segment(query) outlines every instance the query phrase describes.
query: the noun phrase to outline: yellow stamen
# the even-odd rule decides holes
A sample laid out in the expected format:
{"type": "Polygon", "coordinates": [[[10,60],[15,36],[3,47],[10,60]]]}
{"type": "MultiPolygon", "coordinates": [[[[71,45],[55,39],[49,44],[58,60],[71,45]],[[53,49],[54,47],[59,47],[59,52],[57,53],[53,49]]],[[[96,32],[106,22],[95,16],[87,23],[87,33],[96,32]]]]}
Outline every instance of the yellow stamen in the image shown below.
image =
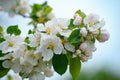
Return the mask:
{"type": "Polygon", "coordinates": [[[61,28],[60,29],[64,30],[65,28],[61,25],[57,25],[61,28]]]}
{"type": "Polygon", "coordinates": [[[51,29],[49,27],[46,29],[46,33],[49,34],[51,33],[51,29]]]}
{"type": "Polygon", "coordinates": [[[54,47],[53,43],[49,43],[49,44],[48,48],[52,50],[54,49],[54,47]]]}
{"type": "Polygon", "coordinates": [[[66,39],[63,38],[62,40],[62,44],[65,44],[66,43],[66,39]]]}
{"type": "Polygon", "coordinates": [[[11,40],[9,43],[8,41],[8,46],[11,47],[15,46],[14,45],[14,44],[11,40]]]}
{"type": "Polygon", "coordinates": [[[40,42],[40,38],[37,38],[36,41],[38,44],[40,42]]]}
{"type": "Polygon", "coordinates": [[[89,24],[90,26],[94,26],[92,25],[96,24],[92,21],[90,21],[89,24]]]}
{"type": "Polygon", "coordinates": [[[35,59],[37,57],[33,54],[30,55],[32,59],[35,59]]]}
{"type": "Polygon", "coordinates": [[[45,19],[40,17],[39,19],[38,17],[38,21],[41,23],[42,23],[46,20],[45,19]]]}

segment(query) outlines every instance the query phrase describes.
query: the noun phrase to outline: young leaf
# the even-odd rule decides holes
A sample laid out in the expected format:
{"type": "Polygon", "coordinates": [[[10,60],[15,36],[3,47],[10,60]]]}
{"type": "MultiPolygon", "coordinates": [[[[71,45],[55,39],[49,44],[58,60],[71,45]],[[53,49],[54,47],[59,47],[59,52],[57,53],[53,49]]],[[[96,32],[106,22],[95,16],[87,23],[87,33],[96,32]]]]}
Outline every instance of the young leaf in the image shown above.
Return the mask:
{"type": "Polygon", "coordinates": [[[8,73],[9,69],[3,68],[2,65],[2,61],[0,61],[0,78],[4,77],[7,73],[8,73]]]}
{"type": "Polygon", "coordinates": [[[4,56],[4,55],[0,49],[0,57],[4,56]]]}
{"type": "Polygon", "coordinates": [[[6,40],[4,38],[0,38],[0,43],[1,43],[6,40]]]}
{"type": "Polygon", "coordinates": [[[70,72],[73,78],[73,80],[75,80],[76,76],[77,78],[80,72],[81,66],[81,64],[80,59],[77,57],[73,58],[71,58],[70,61],[70,69],[69,67],[70,71],[70,72]]]}
{"type": "Polygon", "coordinates": [[[10,34],[20,35],[21,33],[21,31],[18,27],[18,25],[12,25],[14,26],[9,26],[7,29],[7,33],[10,34]]]}
{"type": "Polygon", "coordinates": [[[80,43],[80,39],[82,36],[80,33],[80,29],[76,29],[73,31],[72,32],[69,37],[68,40],[71,44],[79,44],[80,43]]]}
{"type": "Polygon", "coordinates": [[[68,29],[72,29],[71,30],[75,28],[75,27],[73,23],[73,19],[70,19],[70,23],[68,27],[68,29]]]}
{"type": "Polygon", "coordinates": [[[0,33],[4,32],[3,31],[3,28],[0,26],[0,33]]]}
{"type": "Polygon", "coordinates": [[[86,16],[86,14],[80,10],[77,10],[76,13],[80,15],[82,18],[83,20],[86,16]]]}
{"type": "Polygon", "coordinates": [[[54,70],[59,74],[61,75],[65,73],[67,69],[68,61],[66,55],[63,54],[59,55],[54,54],[53,59],[52,57],[52,62],[54,70]]]}

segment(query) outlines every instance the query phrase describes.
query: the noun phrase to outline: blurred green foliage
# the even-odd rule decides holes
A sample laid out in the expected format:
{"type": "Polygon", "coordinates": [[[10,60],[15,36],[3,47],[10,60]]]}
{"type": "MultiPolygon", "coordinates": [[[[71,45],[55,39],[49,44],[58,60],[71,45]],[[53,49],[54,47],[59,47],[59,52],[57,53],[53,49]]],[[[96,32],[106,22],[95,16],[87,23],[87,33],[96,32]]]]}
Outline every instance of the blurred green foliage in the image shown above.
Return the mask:
{"type": "MultiPolygon", "coordinates": [[[[87,72],[81,72],[81,73],[77,79],[75,80],[120,80],[120,76],[118,76],[111,72],[107,70],[100,70],[98,71],[97,71],[93,73],[89,72],[91,73],[87,72]]],[[[71,79],[66,79],[69,80],[73,80],[71,79]]]]}

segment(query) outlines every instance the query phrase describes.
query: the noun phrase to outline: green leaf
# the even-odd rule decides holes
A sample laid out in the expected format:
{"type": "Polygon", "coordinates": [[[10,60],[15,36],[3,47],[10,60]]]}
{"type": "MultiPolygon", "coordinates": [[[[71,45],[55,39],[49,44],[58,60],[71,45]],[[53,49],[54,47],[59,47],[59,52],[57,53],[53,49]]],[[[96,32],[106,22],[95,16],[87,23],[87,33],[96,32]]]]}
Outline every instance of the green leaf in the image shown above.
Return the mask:
{"type": "Polygon", "coordinates": [[[69,37],[68,40],[71,44],[80,44],[80,40],[82,36],[80,33],[80,29],[76,29],[73,31],[72,32],[69,37]]]}
{"type": "Polygon", "coordinates": [[[66,55],[68,60],[68,65],[70,65],[70,59],[72,58],[72,54],[74,54],[68,51],[66,51],[66,55]]]}
{"type": "Polygon", "coordinates": [[[70,19],[70,23],[68,27],[68,29],[72,29],[71,30],[75,28],[74,24],[73,23],[74,20],[72,19],[70,19]]]}
{"type": "Polygon", "coordinates": [[[77,10],[76,13],[80,15],[82,18],[83,20],[86,16],[86,14],[80,10],[77,10]]]}
{"type": "Polygon", "coordinates": [[[3,31],[3,28],[0,26],[0,33],[4,32],[3,31]]]}
{"type": "Polygon", "coordinates": [[[9,26],[7,29],[7,33],[10,34],[20,35],[21,33],[21,31],[18,27],[18,25],[12,25],[14,26],[9,26]]]}
{"type": "Polygon", "coordinates": [[[4,56],[4,55],[0,49],[0,57],[4,56]]]}
{"type": "Polygon", "coordinates": [[[61,75],[65,73],[67,69],[68,61],[66,55],[62,54],[60,55],[54,54],[53,59],[52,57],[52,62],[54,70],[59,74],[61,75]]]}
{"type": "Polygon", "coordinates": [[[0,43],[1,43],[6,40],[4,38],[0,38],[0,43]]]}
{"type": "Polygon", "coordinates": [[[71,58],[70,61],[70,69],[69,67],[70,71],[70,72],[73,78],[73,80],[75,80],[75,78],[77,78],[80,73],[81,65],[80,59],[77,57],[73,58],[71,58]]]}
{"type": "Polygon", "coordinates": [[[6,74],[7,76],[7,74],[9,70],[10,69],[7,69],[3,67],[2,66],[2,62],[4,61],[0,61],[0,78],[4,77],[6,74]]]}
{"type": "Polygon", "coordinates": [[[29,37],[26,37],[24,41],[25,42],[29,44],[30,42],[29,37]]]}
{"type": "Polygon", "coordinates": [[[42,9],[42,8],[41,4],[34,4],[32,7],[32,11],[30,15],[31,18],[35,20],[39,17],[36,16],[36,13],[42,9]]]}
{"type": "Polygon", "coordinates": [[[8,80],[12,80],[12,77],[9,75],[7,76],[8,80]]]}
{"type": "Polygon", "coordinates": [[[46,6],[45,13],[48,14],[52,11],[52,8],[50,6],[46,6]]]}

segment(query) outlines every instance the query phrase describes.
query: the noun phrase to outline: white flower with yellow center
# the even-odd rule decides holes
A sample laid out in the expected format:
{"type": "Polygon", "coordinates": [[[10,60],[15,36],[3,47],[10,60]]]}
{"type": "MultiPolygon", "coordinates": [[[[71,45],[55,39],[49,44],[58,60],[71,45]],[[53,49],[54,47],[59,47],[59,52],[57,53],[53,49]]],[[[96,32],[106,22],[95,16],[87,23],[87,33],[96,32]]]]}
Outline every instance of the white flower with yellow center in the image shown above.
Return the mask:
{"type": "Polygon", "coordinates": [[[22,56],[20,60],[21,64],[25,65],[26,64],[34,65],[35,66],[38,62],[39,56],[36,54],[34,54],[34,51],[28,51],[28,53],[27,51],[23,57],[22,56]]]}
{"type": "Polygon", "coordinates": [[[1,44],[0,42],[0,50],[2,50],[2,53],[6,53],[10,52],[15,51],[20,48],[20,46],[24,44],[24,40],[19,36],[12,35],[6,34],[4,38],[5,38],[5,42],[4,40],[1,44]]]}
{"type": "Polygon", "coordinates": [[[3,11],[8,12],[8,13],[10,16],[14,16],[15,14],[15,9],[17,5],[17,2],[19,2],[19,0],[0,0],[0,7],[1,7],[3,11]]]}
{"type": "Polygon", "coordinates": [[[16,12],[22,14],[23,15],[28,12],[30,12],[30,7],[28,3],[29,3],[28,0],[20,0],[19,4],[16,8],[16,12]]]}
{"type": "Polygon", "coordinates": [[[39,25],[37,27],[39,31],[43,31],[47,33],[46,34],[50,35],[51,34],[57,35],[55,34],[59,33],[60,28],[58,27],[57,26],[57,25],[54,19],[53,20],[46,22],[45,25],[41,24],[37,24],[39,25]]]}
{"type": "Polygon", "coordinates": [[[84,23],[87,27],[87,29],[91,32],[95,31],[104,26],[105,24],[105,22],[103,18],[100,22],[99,20],[99,16],[95,14],[91,14],[93,13],[89,14],[89,15],[85,17],[84,22],[84,23]]]}
{"type": "Polygon", "coordinates": [[[29,46],[34,47],[38,46],[40,43],[41,36],[40,32],[36,32],[35,34],[31,34],[29,35],[29,39],[30,41],[29,46]]]}
{"type": "Polygon", "coordinates": [[[54,35],[44,35],[42,39],[41,40],[40,45],[37,49],[36,52],[39,53],[39,52],[42,53],[43,59],[44,61],[48,61],[53,57],[53,53],[57,54],[61,54],[63,49],[63,46],[60,39],[56,36],[54,35]]]}
{"type": "Polygon", "coordinates": [[[45,32],[49,35],[51,34],[55,35],[59,33],[60,34],[66,37],[70,37],[69,36],[72,31],[70,30],[68,30],[69,20],[68,19],[60,18],[56,19],[58,18],[56,18],[52,19],[52,20],[45,23],[45,27],[43,24],[39,24],[38,27],[39,32],[40,31],[44,31],[45,32]]]}

